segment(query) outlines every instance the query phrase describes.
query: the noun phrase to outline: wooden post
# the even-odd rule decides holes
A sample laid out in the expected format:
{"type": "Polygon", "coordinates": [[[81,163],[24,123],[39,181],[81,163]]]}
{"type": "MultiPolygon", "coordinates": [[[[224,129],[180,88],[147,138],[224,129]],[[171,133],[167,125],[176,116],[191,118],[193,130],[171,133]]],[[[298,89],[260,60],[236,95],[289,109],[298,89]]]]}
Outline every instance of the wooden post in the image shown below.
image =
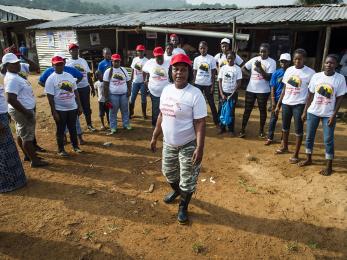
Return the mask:
{"type": "Polygon", "coordinates": [[[233,41],[232,50],[236,52],[236,17],[234,17],[233,22],[233,41]]]}
{"type": "Polygon", "coordinates": [[[326,27],[326,30],[325,41],[323,55],[322,60],[321,67],[322,71],[324,67],[324,62],[328,54],[330,41],[331,35],[331,27],[330,25],[326,27]]]}
{"type": "Polygon", "coordinates": [[[117,28],[116,31],[116,53],[118,53],[118,51],[119,45],[118,47],[119,41],[119,33],[117,28]]]}

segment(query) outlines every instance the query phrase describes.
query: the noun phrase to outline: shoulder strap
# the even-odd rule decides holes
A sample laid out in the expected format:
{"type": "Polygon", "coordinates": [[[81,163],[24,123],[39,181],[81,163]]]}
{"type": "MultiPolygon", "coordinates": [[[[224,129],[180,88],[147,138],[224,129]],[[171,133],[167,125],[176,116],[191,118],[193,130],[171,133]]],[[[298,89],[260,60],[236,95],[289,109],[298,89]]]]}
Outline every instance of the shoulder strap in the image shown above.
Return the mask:
{"type": "Polygon", "coordinates": [[[125,81],[127,78],[126,73],[124,71],[122,67],[120,67],[121,70],[125,77],[125,81]]]}

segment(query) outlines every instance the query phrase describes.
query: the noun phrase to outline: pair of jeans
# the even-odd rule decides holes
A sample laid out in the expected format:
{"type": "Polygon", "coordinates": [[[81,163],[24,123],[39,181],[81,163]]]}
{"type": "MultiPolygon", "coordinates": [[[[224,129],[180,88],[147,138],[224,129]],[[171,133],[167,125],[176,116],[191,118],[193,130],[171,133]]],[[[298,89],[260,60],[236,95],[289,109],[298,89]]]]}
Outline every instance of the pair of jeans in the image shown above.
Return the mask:
{"type": "MultiPolygon", "coordinates": [[[[229,100],[233,103],[233,107],[231,112],[231,116],[233,120],[232,119],[231,125],[229,125],[227,126],[229,131],[232,132],[234,132],[235,124],[235,112],[236,104],[238,100],[238,94],[237,92],[232,95],[229,100]]],[[[220,113],[224,100],[223,101],[221,97],[219,99],[219,113],[218,113],[220,116],[220,113]]],[[[227,97],[227,98],[233,93],[229,93],[223,92],[223,95],[227,97]]],[[[221,128],[225,128],[226,126],[221,123],[220,124],[221,128]]]]}
{"type": "Polygon", "coordinates": [[[56,136],[58,147],[58,151],[60,152],[64,150],[64,138],[66,126],[68,128],[70,137],[70,140],[73,147],[76,148],[78,147],[78,143],[76,126],[76,122],[78,115],[78,110],[60,111],[56,110],[59,116],[59,121],[55,123],[57,128],[56,131],[56,136]]]}
{"type": "Polygon", "coordinates": [[[156,126],[158,115],[159,117],[160,110],[159,105],[160,107],[160,97],[157,97],[151,94],[150,95],[152,103],[152,126],[154,127],[156,126]]]}
{"type": "Polygon", "coordinates": [[[125,94],[111,94],[109,95],[110,103],[111,101],[113,107],[109,109],[110,128],[113,129],[117,129],[117,118],[118,110],[120,109],[122,117],[122,121],[123,125],[124,128],[128,127],[130,123],[129,120],[129,115],[128,98],[127,93],[123,93],[125,94]]]}
{"type": "Polygon", "coordinates": [[[88,126],[92,124],[91,121],[91,117],[90,98],[90,87],[88,86],[86,87],[77,89],[79,94],[81,105],[83,110],[83,114],[85,115],[86,122],[88,126]]]}
{"type": "Polygon", "coordinates": [[[163,142],[162,163],[162,171],[168,183],[175,183],[179,182],[180,189],[185,192],[195,192],[198,177],[201,168],[201,164],[192,164],[192,158],[193,154],[196,148],[196,140],[194,140],[182,146],[173,146],[167,143],[163,142]]]}
{"type": "Polygon", "coordinates": [[[333,126],[329,126],[328,123],[329,117],[319,117],[313,114],[309,113],[307,113],[307,118],[306,149],[306,153],[308,154],[312,154],[313,150],[316,131],[319,125],[319,122],[322,121],[323,132],[323,136],[325,148],[325,158],[328,160],[332,160],[334,157],[334,131],[336,123],[336,121],[333,126]]]}
{"type": "Polygon", "coordinates": [[[255,93],[247,91],[246,90],[245,99],[245,108],[243,116],[242,125],[242,130],[244,131],[247,125],[249,118],[254,107],[255,102],[257,99],[260,115],[260,132],[263,132],[267,117],[267,103],[270,93],[255,93]]]}
{"type": "Polygon", "coordinates": [[[282,131],[285,132],[289,132],[290,130],[291,121],[292,117],[294,118],[295,134],[297,136],[302,136],[303,134],[303,126],[302,115],[304,110],[305,104],[291,105],[282,104],[282,131]]]}
{"type": "MultiPolygon", "coordinates": [[[[276,126],[278,120],[278,116],[275,115],[277,114],[273,111],[272,113],[271,111],[271,115],[270,117],[268,133],[267,137],[269,140],[273,140],[274,139],[274,135],[276,126]]],[[[272,106],[270,107],[275,106],[276,108],[278,100],[277,102],[276,100],[276,103],[272,105],[270,105],[272,106]]]]}
{"type": "Polygon", "coordinates": [[[196,87],[200,89],[200,91],[204,94],[207,101],[210,107],[213,118],[214,123],[217,125],[219,121],[218,118],[218,113],[215,104],[214,97],[214,93],[211,94],[211,90],[212,86],[204,86],[196,84],[195,85],[196,87]]]}
{"type": "Polygon", "coordinates": [[[135,104],[136,98],[139,91],[141,92],[141,102],[142,104],[147,103],[147,93],[146,88],[144,83],[143,82],[141,83],[133,83],[132,86],[131,93],[130,104],[135,104]]]}

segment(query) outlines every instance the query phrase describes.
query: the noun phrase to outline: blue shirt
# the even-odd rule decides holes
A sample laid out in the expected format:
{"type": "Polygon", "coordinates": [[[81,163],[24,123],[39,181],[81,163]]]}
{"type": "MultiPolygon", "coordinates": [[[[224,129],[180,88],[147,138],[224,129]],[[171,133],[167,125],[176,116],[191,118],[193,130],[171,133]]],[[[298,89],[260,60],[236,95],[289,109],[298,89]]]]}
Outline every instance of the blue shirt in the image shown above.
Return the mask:
{"type": "MultiPolygon", "coordinates": [[[[83,78],[83,74],[81,72],[74,68],[69,66],[64,66],[64,72],[66,72],[70,74],[75,78],[78,78],[76,79],[81,80],[83,78]]],[[[39,83],[40,82],[44,85],[49,76],[54,72],[54,68],[52,67],[48,68],[41,74],[41,75],[39,79],[39,83]]]]}
{"type": "Polygon", "coordinates": [[[279,68],[281,69],[276,70],[272,75],[270,82],[270,88],[274,88],[274,92],[275,100],[277,103],[279,99],[282,92],[282,91],[284,84],[282,81],[285,71],[283,68],[279,68]]]}
{"type": "Polygon", "coordinates": [[[111,67],[112,63],[111,60],[107,60],[105,59],[101,61],[98,66],[98,71],[101,71],[102,72],[102,76],[108,68],[111,67]]]}

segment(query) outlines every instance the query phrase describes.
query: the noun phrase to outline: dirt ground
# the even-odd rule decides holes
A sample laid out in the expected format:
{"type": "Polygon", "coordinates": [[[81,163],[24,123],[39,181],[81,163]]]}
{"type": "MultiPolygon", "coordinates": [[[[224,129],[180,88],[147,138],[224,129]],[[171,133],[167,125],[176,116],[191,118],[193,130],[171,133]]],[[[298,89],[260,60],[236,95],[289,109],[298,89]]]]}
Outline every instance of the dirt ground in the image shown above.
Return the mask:
{"type": "MultiPolygon", "coordinates": [[[[138,102],[135,113],[138,117],[132,120],[133,131],[122,130],[113,137],[106,136],[105,132],[85,133],[87,144],[81,147],[86,153],[78,155],[72,153],[70,144],[67,149],[72,155],[67,160],[56,156],[55,125],[50,114],[49,105],[41,87],[37,86],[37,76],[31,76],[37,99],[38,119],[37,134],[39,144],[49,151],[43,155],[52,164],[44,169],[31,169],[28,164],[23,163],[29,180],[27,186],[17,191],[0,195],[0,259],[347,259],[347,124],[339,122],[336,128],[336,148],[335,173],[329,177],[320,176],[318,172],[324,163],[324,151],[321,128],[319,129],[314,158],[314,165],[303,169],[288,163],[289,155],[273,155],[278,143],[269,147],[263,146],[264,140],[257,138],[259,115],[254,111],[248,126],[246,139],[233,138],[227,135],[219,136],[209,116],[203,167],[198,183],[198,188],[190,205],[190,226],[179,226],[176,221],[177,203],[168,206],[162,202],[163,195],[170,190],[161,173],[160,151],[153,155],[148,148],[152,131],[149,119],[144,121],[140,116],[140,107],[138,102]],[[146,193],[152,183],[155,191],[146,193]],[[106,142],[113,142],[109,148],[102,145],[106,142]]],[[[93,118],[95,126],[100,127],[97,110],[97,99],[93,98],[93,118]]],[[[237,107],[236,130],[239,131],[243,108],[237,107]]],[[[304,158],[304,145],[299,156],[304,158]]],[[[81,121],[85,129],[84,117],[81,121]]]]}

